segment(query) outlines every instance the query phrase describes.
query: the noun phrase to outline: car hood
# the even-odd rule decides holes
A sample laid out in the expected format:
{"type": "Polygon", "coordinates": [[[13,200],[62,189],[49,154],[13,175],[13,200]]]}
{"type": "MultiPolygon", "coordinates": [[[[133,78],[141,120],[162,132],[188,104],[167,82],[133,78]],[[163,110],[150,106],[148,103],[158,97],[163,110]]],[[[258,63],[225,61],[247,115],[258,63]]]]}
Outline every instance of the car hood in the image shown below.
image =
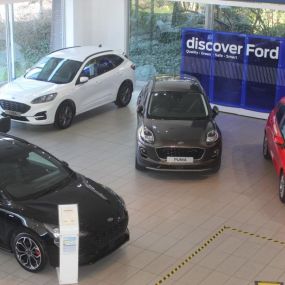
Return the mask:
{"type": "Polygon", "coordinates": [[[25,103],[30,103],[34,99],[40,96],[52,93],[56,91],[57,84],[53,83],[35,80],[29,79],[23,78],[25,77],[21,77],[13,81],[4,85],[0,90],[0,99],[10,100],[25,103]]]}
{"type": "Polygon", "coordinates": [[[148,128],[154,133],[155,141],[155,145],[170,146],[176,145],[185,146],[197,146],[205,143],[206,136],[207,132],[211,129],[216,128],[214,123],[211,119],[199,120],[152,120],[148,119],[144,121],[144,125],[148,128]]]}
{"type": "Polygon", "coordinates": [[[93,231],[106,226],[110,219],[113,220],[121,218],[126,214],[121,204],[117,195],[106,188],[104,186],[93,181],[80,176],[80,178],[70,183],[66,186],[53,192],[51,192],[33,200],[22,201],[17,204],[17,209],[22,211],[22,216],[32,219],[35,219],[40,222],[54,225],[58,225],[58,205],[69,204],[78,204],[80,230],[93,231]]]}

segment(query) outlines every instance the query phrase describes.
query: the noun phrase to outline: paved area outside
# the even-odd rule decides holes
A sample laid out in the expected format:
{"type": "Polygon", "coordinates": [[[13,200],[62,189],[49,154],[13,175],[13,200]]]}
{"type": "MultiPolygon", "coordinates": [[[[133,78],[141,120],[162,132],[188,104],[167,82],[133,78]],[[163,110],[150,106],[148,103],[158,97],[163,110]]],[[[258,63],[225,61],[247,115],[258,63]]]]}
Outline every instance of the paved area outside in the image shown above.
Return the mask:
{"type": "MultiPolygon", "coordinates": [[[[80,267],[80,284],[113,285],[147,285],[154,284],[224,225],[236,227],[246,231],[285,241],[285,207],[278,199],[278,179],[271,162],[263,160],[262,151],[263,130],[266,121],[220,113],[217,119],[223,134],[223,151],[222,166],[219,173],[208,176],[201,176],[197,174],[142,172],[135,170],[135,140],[136,118],[135,97],[127,108],[119,109],[110,104],[76,118],[72,128],[60,132],[50,127],[33,127],[15,123],[11,133],[39,145],[69,163],[72,168],[94,179],[111,187],[126,200],[130,216],[130,225],[131,241],[117,251],[93,265],[80,267]]],[[[254,284],[253,280],[264,279],[275,281],[285,281],[285,249],[283,245],[274,243],[229,231],[225,232],[180,270],[165,282],[165,284],[190,285],[223,285],[241,285],[254,284]]],[[[57,284],[57,277],[54,269],[50,267],[40,274],[30,274],[21,269],[13,257],[9,253],[0,252],[0,284],[50,285],[57,284]]]]}

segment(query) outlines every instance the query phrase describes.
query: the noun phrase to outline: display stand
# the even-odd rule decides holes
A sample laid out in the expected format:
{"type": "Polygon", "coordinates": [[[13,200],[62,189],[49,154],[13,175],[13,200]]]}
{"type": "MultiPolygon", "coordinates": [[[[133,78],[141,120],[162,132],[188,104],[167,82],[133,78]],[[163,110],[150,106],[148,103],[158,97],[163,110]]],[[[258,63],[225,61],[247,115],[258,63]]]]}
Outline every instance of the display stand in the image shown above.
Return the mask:
{"type": "Polygon", "coordinates": [[[78,262],[79,258],[78,254],[79,250],[79,229],[78,212],[78,208],[77,204],[71,204],[69,205],[59,205],[58,208],[59,218],[60,240],[60,260],[59,267],[57,270],[58,274],[59,284],[78,284],[78,262]]]}

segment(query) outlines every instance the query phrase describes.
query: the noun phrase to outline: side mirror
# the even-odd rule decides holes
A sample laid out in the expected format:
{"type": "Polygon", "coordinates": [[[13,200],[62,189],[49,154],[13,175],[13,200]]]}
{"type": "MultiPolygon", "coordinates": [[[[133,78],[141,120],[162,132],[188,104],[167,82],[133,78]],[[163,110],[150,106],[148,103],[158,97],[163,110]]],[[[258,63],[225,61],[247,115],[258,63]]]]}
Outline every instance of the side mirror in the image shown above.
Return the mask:
{"type": "Polygon", "coordinates": [[[212,109],[212,115],[214,119],[219,113],[219,110],[217,106],[214,106],[212,109]]]}
{"type": "Polygon", "coordinates": [[[275,143],[280,146],[284,146],[284,141],[283,137],[282,137],[278,135],[274,135],[274,143],[275,143]]]}
{"type": "Polygon", "coordinates": [[[83,84],[89,81],[89,78],[85,76],[81,76],[79,79],[79,84],[83,84]]]}
{"type": "Polygon", "coordinates": [[[10,117],[0,117],[0,132],[7,133],[10,131],[11,125],[11,121],[10,117]]]}
{"type": "Polygon", "coordinates": [[[61,161],[62,165],[67,168],[69,167],[69,164],[65,161],[61,161]]]}
{"type": "Polygon", "coordinates": [[[144,110],[144,107],[142,105],[138,105],[137,108],[137,112],[138,114],[142,114],[144,110]]]}

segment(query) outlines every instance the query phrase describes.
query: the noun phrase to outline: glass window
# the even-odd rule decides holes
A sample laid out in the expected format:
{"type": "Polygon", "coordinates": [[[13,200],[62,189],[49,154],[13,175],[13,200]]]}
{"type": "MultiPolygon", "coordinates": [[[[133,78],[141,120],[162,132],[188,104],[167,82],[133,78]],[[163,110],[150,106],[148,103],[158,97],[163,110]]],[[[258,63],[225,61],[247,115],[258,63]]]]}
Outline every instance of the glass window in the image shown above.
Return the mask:
{"type": "Polygon", "coordinates": [[[110,56],[101,56],[97,58],[98,66],[98,75],[104,74],[105,73],[115,68],[114,64],[113,63],[109,57],[110,56]]]}
{"type": "Polygon", "coordinates": [[[7,59],[6,40],[6,24],[5,11],[5,7],[4,5],[0,5],[0,85],[7,81],[8,77],[7,63],[7,59]]]}
{"type": "Polygon", "coordinates": [[[26,73],[25,78],[30,79],[42,81],[50,82],[58,84],[65,84],[71,82],[74,78],[79,69],[82,64],[81,62],[77,61],[60,58],[50,57],[48,56],[39,61],[39,63],[37,64],[26,73]]]}
{"type": "Polygon", "coordinates": [[[29,68],[42,57],[50,52],[51,31],[52,19],[51,21],[52,11],[52,0],[41,0],[33,1],[31,0],[13,4],[13,29],[14,47],[15,69],[15,77],[17,77],[24,74],[25,70],[29,68]]]}
{"type": "Polygon", "coordinates": [[[180,56],[181,44],[180,42],[181,28],[185,27],[200,28],[205,28],[205,4],[184,1],[156,0],[131,0],[130,30],[129,49],[130,58],[136,65],[136,79],[144,81],[149,80],[156,74],[164,74],[177,75],[180,71],[180,56]]]}
{"type": "Polygon", "coordinates": [[[98,74],[98,66],[97,59],[95,58],[93,59],[91,59],[85,66],[82,71],[80,76],[89,77],[87,78],[91,79],[97,76],[98,74]]]}
{"type": "Polygon", "coordinates": [[[285,106],[281,104],[280,104],[279,108],[276,114],[276,118],[279,125],[280,126],[282,120],[284,120],[283,117],[285,117],[284,115],[285,113],[285,106]]]}
{"type": "Polygon", "coordinates": [[[124,60],[119,56],[115,55],[108,55],[107,57],[110,59],[114,66],[115,67],[119,66],[124,60]]]}
{"type": "Polygon", "coordinates": [[[257,34],[267,36],[274,36],[285,37],[285,12],[281,11],[265,9],[261,9],[240,7],[214,5],[214,29],[218,31],[222,31],[237,32],[249,34],[257,34]]]}
{"type": "Polygon", "coordinates": [[[73,173],[67,169],[66,169],[55,159],[41,151],[35,150],[24,149],[20,152],[16,149],[14,153],[10,152],[9,157],[1,157],[0,164],[0,180],[1,188],[8,192],[8,194],[17,200],[22,200],[34,198],[38,196],[43,195],[47,192],[54,191],[63,187],[68,183],[72,177],[73,173]]]}
{"type": "Polygon", "coordinates": [[[208,110],[205,101],[202,94],[184,92],[164,91],[151,93],[151,96],[148,110],[148,114],[149,118],[159,119],[178,120],[204,119],[208,116],[208,110]]]}

